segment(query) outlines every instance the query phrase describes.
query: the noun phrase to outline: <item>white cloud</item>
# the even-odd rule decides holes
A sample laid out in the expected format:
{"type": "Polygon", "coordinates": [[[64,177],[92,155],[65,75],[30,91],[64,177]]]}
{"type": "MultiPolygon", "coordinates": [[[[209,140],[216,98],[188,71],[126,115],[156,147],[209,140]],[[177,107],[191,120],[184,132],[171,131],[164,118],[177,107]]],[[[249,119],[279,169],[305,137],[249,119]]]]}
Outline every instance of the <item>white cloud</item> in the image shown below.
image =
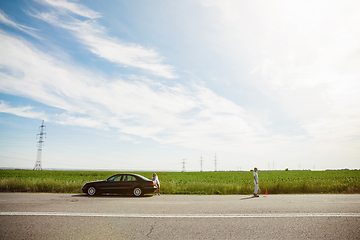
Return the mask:
{"type": "MultiPolygon", "coordinates": [[[[255,117],[246,114],[243,109],[232,102],[216,95],[210,90],[197,84],[187,88],[178,84],[171,87],[153,81],[149,79],[133,77],[130,82],[122,79],[106,80],[100,76],[96,76],[87,70],[61,62],[41,52],[23,40],[16,39],[0,31],[0,51],[4,53],[0,57],[0,65],[4,67],[1,73],[0,91],[9,94],[23,96],[50,106],[60,109],[63,113],[47,117],[48,121],[56,122],[61,124],[78,125],[103,129],[113,128],[124,134],[153,139],[160,143],[193,148],[212,149],[215,145],[219,149],[229,149],[224,142],[254,142],[259,134],[265,133],[261,123],[257,121],[255,117]]],[[[15,108],[18,116],[27,116],[19,114],[30,109],[15,108]]]]}
{"type": "Polygon", "coordinates": [[[66,1],[67,0],[34,0],[36,1],[43,4],[48,4],[55,8],[56,8],[60,10],[64,10],[69,11],[76,14],[81,16],[84,17],[92,19],[101,17],[100,14],[80,4],[66,1]]]}
{"type": "Polygon", "coordinates": [[[48,121],[51,121],[60,124],[64,125],[68,125],[84,127],[95,128],[102,129],[106,128],[105,125],[106,123],[101,122],[101,119],[95,118],[93,116],[79,117],[74,116],[67,114],[69,113],[65,113],[63,114],[57,114],[53,116],[49,117],[48,121]]]}
{"type": "Polygon", "coordinates": [[[36,29],[25,26],[17,23],[9,19],[9,18],[4,12],[0,10],[0,23],[2,23],[13,28],[20,30],[34,37],[39,38],[39,37],[33,32],[37,30],[36,29]]]}
{"type": "Polygon", "coordinates": [[[252,62],[249,73],[253,74],[253,84],[269,99],[282,109],[285,115],[306,131],[310,136],[321,139],[346,139],[346,136],[360,135],[360,123],[346,119],[360,119],[360,100],[359,96],[360,62],[360,30],[358,26],[360,5],[358,1],[303,1],[299,2],[289,1],[260,1],[242,2],[230,0],[226,1],[203,1],[205,7],[217,9],[217,18],[220,23],[219,29],[223,29],[220,39],[215,39],[233,47],[234,56],[241,55],[243,46],[252,51],[247,62],[252,62]]]}
{"type": "Polygon", "coordinates": [[[6,103],[2,100],[0,100],[0,112],[5,113],[11,114],[23,117],[37,119],[45,119],[46,114],[43,112],[41,112],[33,111],[34,108],[30,106],[15,107],[10,107],[9,104],[6,103]]]}
{"type": "MultiPolygon", "coordinates": [[[[123,67],[132,67],[141,69],[151,73],[152,74],[170,79],[177,78],[177,76],[174,72],[174,67],[162,63],[164,59],[154,50],[135,44],[126,43],[116,38],[108,36],[105,29],[95,21],[82,21],[68,16],[67,20],[56,16],[61,15],[66,15],[66,13],[58,12],[56,13],[39,13],[34,16],[56,26],[69,30],[74,35],[78,41],[87,46],[90,51],[99,57],[105,59],[110,62],[115,63],[123,67]]],[[[48,1],[46,2],[56,7],[57,7],[60,3],[56,1],[48,1]]],[[[72,5],[76,5],[78,9],[88,9],[82,6],[72,3],[72,5]]],[[[61,1],[61,5],[65,5],[66,1],[61,1]]]]}

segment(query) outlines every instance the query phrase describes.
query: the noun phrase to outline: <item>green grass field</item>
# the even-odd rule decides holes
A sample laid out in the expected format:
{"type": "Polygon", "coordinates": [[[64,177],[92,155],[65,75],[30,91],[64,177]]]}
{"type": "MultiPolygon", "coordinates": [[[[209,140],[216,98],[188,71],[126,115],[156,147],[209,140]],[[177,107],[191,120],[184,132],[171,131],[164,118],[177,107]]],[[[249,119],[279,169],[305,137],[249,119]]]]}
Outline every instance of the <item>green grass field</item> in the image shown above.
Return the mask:
{"type": "MultiPolygon", "coordinates": [[[[291,194],[314,193],[360,193],[360,170],[337,170],[335,171],[259,171],[259,185],[264,194],[266,188],[269,194],[291,194]]],[[[61,193],[80,193],[84,183],[91,181],[106,179],[112,175],[121,172],[101,171],[46,171],[18,170],[0,170],[0,192],[38,192],[61,193]]],[[[254,186],[253,181],[253,172],[247,172],[157,172],[161,185],[161,192],[164,194],[252,194],[254,186]]],[[[153,172],[133,172],[144,176],[150,179],[153,172]]]]}

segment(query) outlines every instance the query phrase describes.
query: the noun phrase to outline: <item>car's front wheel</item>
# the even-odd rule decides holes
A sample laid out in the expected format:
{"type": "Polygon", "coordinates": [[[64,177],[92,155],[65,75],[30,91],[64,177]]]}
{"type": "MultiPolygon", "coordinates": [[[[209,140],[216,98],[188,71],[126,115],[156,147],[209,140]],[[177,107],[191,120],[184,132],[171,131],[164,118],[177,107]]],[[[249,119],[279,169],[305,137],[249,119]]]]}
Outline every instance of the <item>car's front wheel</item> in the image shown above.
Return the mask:
{"type": "Polygon", "coordinates": [[[141,196],[142,195],[143,195],[142,189],[138,187],[137,187],[133,189],[133,195],[137,197],[141,196]]]}
{"type": "Polygon", "coordinates": [[[93,196],[97,194],[97,191],[95,187],[92,186],[87,189],[87,193],[89,196],[93,196]]]}

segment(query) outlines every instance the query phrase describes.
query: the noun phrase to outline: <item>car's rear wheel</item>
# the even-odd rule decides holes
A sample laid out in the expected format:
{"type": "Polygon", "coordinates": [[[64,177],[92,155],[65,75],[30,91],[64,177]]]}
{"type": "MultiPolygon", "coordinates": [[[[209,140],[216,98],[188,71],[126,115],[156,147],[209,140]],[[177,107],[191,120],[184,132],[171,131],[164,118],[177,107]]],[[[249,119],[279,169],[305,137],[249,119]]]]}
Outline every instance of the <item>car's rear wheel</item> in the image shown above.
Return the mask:
{"type": "Polygon", "coordinates": [[[94,187],[92,186],[87,189],[87,193],[89,196],[93,196],[97,194],[97,189],[94,187]]]}
{"type": "Polygon", "coordinates": [[[133,189],[133,195],[137,197],[144,195],[143,194],[142,189],[138,187],[137,187],[133,189]]]}

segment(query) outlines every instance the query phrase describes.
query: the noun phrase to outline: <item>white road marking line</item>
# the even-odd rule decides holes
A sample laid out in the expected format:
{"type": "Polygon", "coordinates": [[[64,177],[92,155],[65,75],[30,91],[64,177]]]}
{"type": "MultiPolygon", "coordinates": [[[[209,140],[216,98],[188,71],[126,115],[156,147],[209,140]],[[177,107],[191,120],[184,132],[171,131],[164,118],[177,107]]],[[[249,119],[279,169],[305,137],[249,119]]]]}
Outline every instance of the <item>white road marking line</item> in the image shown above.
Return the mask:
{"type": "Polygon", "coordinates": [[[258,214],[178,214],[180,215],[174,214],[122,214],[100,213],[83,213],[61,212],[0,212],[0,216],[57,216],[80,217],[107,217],[130,218],[288,218],[311,217],[360,217],[360,213],[290,213],[258,214]]]}

